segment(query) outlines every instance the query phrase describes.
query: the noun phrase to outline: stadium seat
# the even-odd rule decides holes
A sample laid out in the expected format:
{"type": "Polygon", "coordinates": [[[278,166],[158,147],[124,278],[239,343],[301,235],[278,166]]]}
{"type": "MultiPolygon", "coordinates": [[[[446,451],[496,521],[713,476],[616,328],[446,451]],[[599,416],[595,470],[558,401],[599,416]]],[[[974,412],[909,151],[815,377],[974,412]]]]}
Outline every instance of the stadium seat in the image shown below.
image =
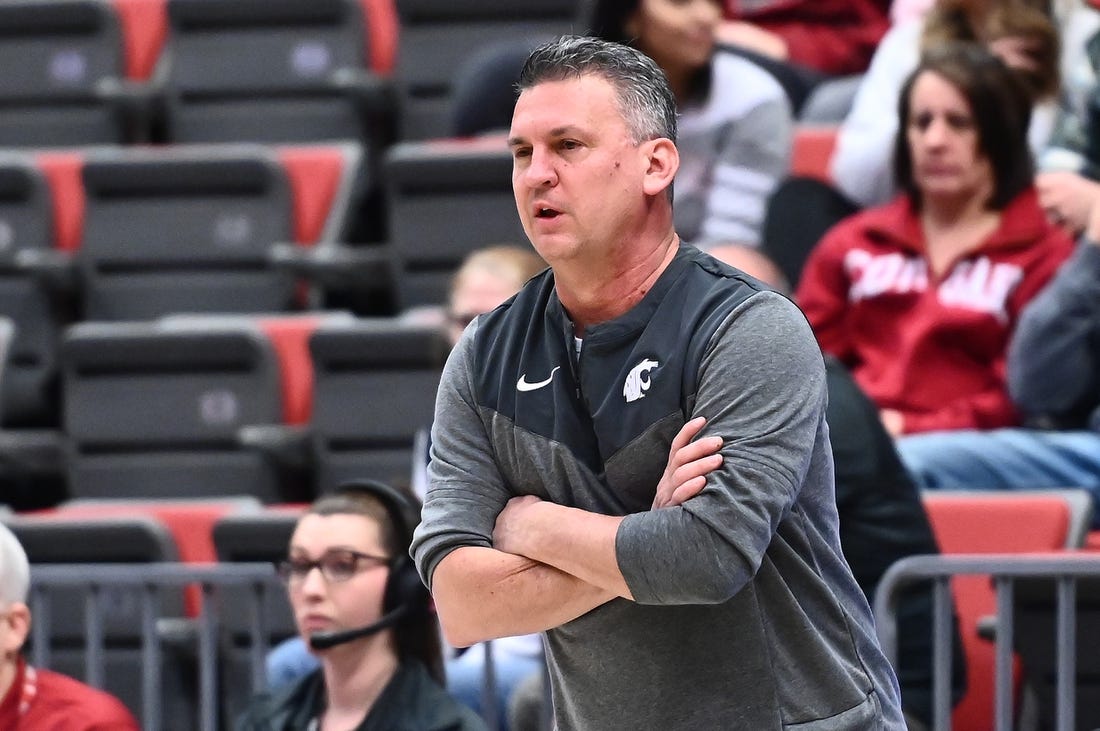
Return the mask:
{"type": "Polygon", "coordinates": [[[399,308],[404,309],[425,305],[438,305],[445,302],[451,277],[467,254],[483,246],[508,243],[526,245],[528,240],[519,220],[511,185],[511,155],[502,136],[472,139],[454,139],[415,143],[399,143],[388,151],[383,167],[390,233],[389,245],[393,255],[399,308]]]}
{"type": "MultiPolygon", "coordinates": [[[[371,46],[378,40],[381,52],[392,53],[392,44],[371,31],[369,23],[386,23],[386,17],[359,0],[172,0],[168,6],[170,31],[164,79],[167,135],[170,142],[258,142],[271,143],[355,140],[373,151],[386,143],[392,132],[395,96],[390,85],[374,68],[392,65],[371,46]]],[[[389,33],[394,33],[391,14],[389,33]]]]}
{"type": "MultiPolygon", "coordinates": [[[[142,621],[140,589],[132,591],[117,587],[98,593],[98,624],[102,629],[104,667],[98,670],[86,667],[86,602],[80,590],[57,588],[42,592],[48,604],[34,595],[34,566],[69,562],[81,564],[175,562],[179,558],[175,543],[164,524],[150,516],[110,517],[80,517],[49,514],[6,518],[6,522],[25,549],[32,566],[31,578],[33,623],[28,655],[32,663],[97,683],[121,699],[139,719],[143,716],[141,635],[142,621]]],[[[192,681],[182,658],[168,653],[161,668],[163,717],[167,721],[162,728],[196,728],[192,704],[184,701],[187,684],[192,681]]],[[[183,618],[182,593],[163,590],[155,600],[157,617],[183,618]]]]}
{"type": "Polygon", "coordinates": [[[393,319],[378,318],[349,324],[319,327],[310,340],[315,382],[312,426],[316,435],[318,466],[317,492],[322,493],[349,479],[366,477],[409,486],[413,472],[413,450],[417,432],[431,424],[438,381],[450,346],[444,331],[436,327],[412,325],[393,319]]]}
{"type": "Polygon", "coordinates": [[[834,125],[815,125],[801,124],[796,127],[793,143],[791,162],[791,176],[812,178],[831,184],[830,164],[836,143],[838,127],[834,125]]]}
{"type": "MultiPolygon", "coordinates": [[[[225,515],[213,525],[213,538],[219,560],[223,562],[276,562],[285,558],[293,530],[304,505],[267,509],[261,513],[225,515]]],[[[225,680],[222,695],[226,718],[234,718],[241,713],[255,689],[249,681],[247,670],[250,647],[247,618],[231,611],[224,611],[222,615],[227,636],[223,666],[231,669],[224,674],[225,680]]],[[[274,644],[296,634],[296,628],[286,595],[282,591],[267,594],[261,607],[268,632],[267,640],[269,644],[274,644]]],[[[242,589],[225,589],[220,598],[223,607],[243,606],[236,593],[242,589]]]]}
{"type": "MultiPolygon", "coordinates": [[[[1008,492],[968,491],[923,491],[922,498],[942,554],[1021,553],[1041,553],[1081,547],[1091,519],[1091,498],[1083,491],[1008,492]]],[[[952,727],[969,731],[992,731],[994,702],[994,646],[978,636],[979,621],[995,613],[995,592],[987,576],[960,576],[951,580],[967,662],[968,691],[952,713],[952,727]]]]}
{"type": "Polygon", "coordinates": [[[383,254],[333,255],[344,235],[361,155],[358,146],[350,145],[287,147],[200,145],[151,150],[98,150],[89,152],[82,165],[83,219],[82,240],[76,255],[79,268],[83,319],[102,321],[150,319],[173,313],[250,313],[289,311],[321,304],[320,287],[352,286],[374,276],[389,281],[389,263],[383,254]],[[315,279],[318,288],[305,287],[303,276],[315,279]]]}
{"type": "Polygon", "coordinates": [[[304,499],[309,485],[297,474],[287,471],[273,454],[250,443],[243,436],[249,427],[282,424],[284,413],[280,372],[273,345],[255,325],[228,322],[220,325],[209,322],[164,324],[132,323],[83,323],[69,328],[62,342],[63,426],[69,441],[69,490],[74,498],[93,497],[187,498],[250,495],[265,503],[304,499]]]}
{"type": "Polygon", "coordinates": [[[580,1],[576,0],[464,0],[395,0],[401,31],[395,74],[399,89],[401,110],[400,139],[417,140],[444,137],[451,134],[448,124],[450,98],[456,71],[477,51],[499,40],[551,36],[583,31],[579,24],[580,1]]]}
{"type": "Polygon", "coordinates": [[[0,5],[0,66],[5,70],[0,80],[0,140],[8,147],[57,147],[125,143],[138,137],[125,81],[126,74],[119,18],[109,4],[96,0],[9,0],[0,5]]]}
{"type": "Polygon", "coordinates": [[[270,266],[271,244],[292,239],[291,193],[284,169],[270,152],[259,148],[207,149],[90,153],[83,166],[85,221],[82,244],[77,254],[83,293],[83,318],[91,320],[143,320],[174,312],[219,312],[278,311],[294,307],[295,291],[293,277],[270,266]]]}

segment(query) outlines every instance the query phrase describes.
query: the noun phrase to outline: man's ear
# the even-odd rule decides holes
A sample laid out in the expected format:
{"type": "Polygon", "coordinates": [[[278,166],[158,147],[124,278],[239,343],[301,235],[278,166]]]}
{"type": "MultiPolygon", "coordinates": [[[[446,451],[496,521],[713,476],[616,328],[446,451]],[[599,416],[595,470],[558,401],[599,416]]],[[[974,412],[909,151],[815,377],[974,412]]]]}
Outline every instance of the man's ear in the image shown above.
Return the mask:
{"type": "Polygon", "coordinates": [[[648,165],[643,186],[645,193],[649,195],[657,195],[669,187],[672,183],[679,166],[679,155],[675,144],[667,138],[657,138],[646,143],[647,160],[648,165]]]}
{"type": "Polygon", "coordinates": [[[0,621],[6,624],[4,631],[0,633],[0,652],[4,657],[13,656],[18,653],[25,643],[30,631],[31,623],[31,614],[27,605],[20,602],[13,602],[0,616],[0,621]]]}

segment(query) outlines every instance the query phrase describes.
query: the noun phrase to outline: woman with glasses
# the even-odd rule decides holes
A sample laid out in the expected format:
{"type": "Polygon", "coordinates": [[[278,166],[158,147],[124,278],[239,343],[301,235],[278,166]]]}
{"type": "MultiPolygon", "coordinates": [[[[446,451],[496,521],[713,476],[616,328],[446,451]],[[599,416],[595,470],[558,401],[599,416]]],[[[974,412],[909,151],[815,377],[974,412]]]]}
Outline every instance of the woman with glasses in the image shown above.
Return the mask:
{"type": "Polygon", "coordinates": [[[320,661],[320,667],[290,686],[254,699],[235,727],[240,731],[484,731],[484,726],[474,714],[451,699],[443,689],[439,632],[429,597],[407,556],[411,533],[418,511],[414,498],[378,482],[363,480],[346,484],[315,501],[297,523],[290,542],[287,559],[279,564],[299,633],[320,661]]]}

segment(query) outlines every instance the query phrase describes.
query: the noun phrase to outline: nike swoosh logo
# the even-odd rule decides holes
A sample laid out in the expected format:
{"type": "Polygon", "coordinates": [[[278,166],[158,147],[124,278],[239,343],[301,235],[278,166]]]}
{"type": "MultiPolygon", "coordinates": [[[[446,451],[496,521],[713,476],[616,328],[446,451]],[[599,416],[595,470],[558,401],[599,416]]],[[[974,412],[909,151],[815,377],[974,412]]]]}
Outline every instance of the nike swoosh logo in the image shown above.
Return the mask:
{"type": "Polygon", "coordinates": [[[556,371],[560,369],[560,365],[552,369],[549,377],[542,381],[531,383],[526,380],[526,374],[522,374],[516,385],[517,390],[521,392],[527,392],[539,389],[551,383],[556,371]]]}

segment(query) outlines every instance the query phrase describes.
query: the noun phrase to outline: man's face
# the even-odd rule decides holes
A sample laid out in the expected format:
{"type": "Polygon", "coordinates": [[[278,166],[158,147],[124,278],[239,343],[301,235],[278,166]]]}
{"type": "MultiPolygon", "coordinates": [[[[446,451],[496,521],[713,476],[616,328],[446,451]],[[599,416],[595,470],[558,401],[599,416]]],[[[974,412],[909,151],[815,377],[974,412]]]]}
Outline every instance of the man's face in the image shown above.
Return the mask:
{"type": "Polygon", "coordinates": [[[513,154],[513,189],[522,226],[538,253],[551,264],[583,256],[588,259],[614,255],[627,242],[647,203],[642,186],[648,165],[647,144],[636,145],[618,107],[612,85],[601,77],[588,75],[575,79],[542,83],[524,91],[517,100],[508,142],[513,154]]]}

